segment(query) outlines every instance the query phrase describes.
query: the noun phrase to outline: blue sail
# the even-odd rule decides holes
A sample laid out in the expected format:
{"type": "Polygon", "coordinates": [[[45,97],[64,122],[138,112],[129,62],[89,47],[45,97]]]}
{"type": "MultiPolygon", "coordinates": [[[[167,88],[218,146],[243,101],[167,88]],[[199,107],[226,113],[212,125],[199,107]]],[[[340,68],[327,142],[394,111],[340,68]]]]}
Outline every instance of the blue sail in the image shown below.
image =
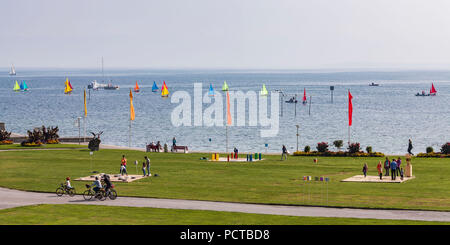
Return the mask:
{"type": "Polygon", "coordinates": [[[158,90],[158,86],[157,86],[155,81],[154,81],[152,89],[152,92],[157,92],[158,90]]]}
{"type": "Polygon", "coordinates": [[[210,84],[210,89],[208,95],[210,96],[214,96],[215,95],[214,90],[212,84],[210,84]]]}
{"type": "Polygon", "coordinates": [[[24,90],[24,88],[23,81],[21,81],[20,85],[20,89],[23,90],[24,90]]]}

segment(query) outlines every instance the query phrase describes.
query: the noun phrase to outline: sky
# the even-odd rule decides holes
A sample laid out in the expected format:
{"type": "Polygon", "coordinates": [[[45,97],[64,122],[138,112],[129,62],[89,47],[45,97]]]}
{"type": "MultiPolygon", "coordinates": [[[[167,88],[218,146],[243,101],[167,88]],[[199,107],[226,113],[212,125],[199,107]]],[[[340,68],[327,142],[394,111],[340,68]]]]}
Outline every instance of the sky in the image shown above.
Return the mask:
{"type": "Polygon", "coordinates": [[[345,69],[366,68],[445,69],[450,68],[450,1],[446,0],[251,0],[166,0],[162,1],[146,0],[136,1],[94,0],[0,0],[0,67],[9,67],[13,62],[16,68],[99,68],[103,56],[107,68],[232,69],[345,69]]]}

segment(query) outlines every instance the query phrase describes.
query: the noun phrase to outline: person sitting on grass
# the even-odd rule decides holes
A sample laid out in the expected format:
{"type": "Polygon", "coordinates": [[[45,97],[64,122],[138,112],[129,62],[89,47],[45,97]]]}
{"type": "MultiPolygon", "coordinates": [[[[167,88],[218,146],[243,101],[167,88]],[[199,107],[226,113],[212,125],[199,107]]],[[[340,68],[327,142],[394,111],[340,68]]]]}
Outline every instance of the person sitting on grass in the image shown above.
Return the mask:
{"type": "Polygon", "coordinates": [[[95,178],[95,181],[93,183],[93,187],[94,185],[93,189],[96,193],[99,192],[102,187],[101,183],[97,175],[95,178]]]}

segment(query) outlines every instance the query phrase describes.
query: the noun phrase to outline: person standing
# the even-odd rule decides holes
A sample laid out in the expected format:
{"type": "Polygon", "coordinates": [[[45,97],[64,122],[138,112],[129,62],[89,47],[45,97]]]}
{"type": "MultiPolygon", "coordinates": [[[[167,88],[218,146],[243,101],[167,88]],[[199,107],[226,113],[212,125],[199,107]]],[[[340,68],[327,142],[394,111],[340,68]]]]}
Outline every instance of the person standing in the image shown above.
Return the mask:
{"type": "Polygon", "coordinates": [[[145,166],[147,170],[147,176],[151,176],[150,169],[150,159],[146,156],[144,157],[145,161],[145,166]]]}
{"type": "Polygon", "coordinates": [[[401,168],[400,170],[401,166],[400,167],[401,163],[401,158],[399,157],[396,162],[397,165],[396,168],[397,173],[396,171],[396,176],[400,176],[400,172],[401,168]]]}
{"type": "Polygon", "coordinates": [[[282,154],[281,159],[282,161],[284,156],[285,160],[287,160],[287,149],[284,144],[282,147],[282,154]]]}
{"type": "Polygon", "coordinates": [[[413,148],[411,139],[409,139],[408,148],[408,152],[410,155],[414,155],[411,151],[413,148]]]}
{"type": "Polygon", "coordinates": [[[382,171],[382,165],[380,160],[377,166],[378,174],[380,178],[381,181],[382,179],[383,174],[382,171]]]}
{"type": "Polygon", "coordinates": [[[364,163],[363,169],[362,170],[365,178],[367,176],[367,172],[368,168],[367,163],[364,163]]]}
{"type": "Polygon", "coordinates": [[[391,180],[395,180],[396,178],[396,172],[397,164],[395,159],[393,159],[390,164],[391,170],[391,180]]]}
{"type": "Polygon", "coordinates": [[[143,161],[142,166],[143,175],[145,178],[146,174],[146,163],[147,162],[143,161]]]}
{"type": "Polygon", "coordinates": [[[384,163],[385,172],[385,176],[389,176],[390,162],[387,156],[384,163]]]}
{"type": "Polygon", "coordinates": [[[174,136],[172,142],[173,140],[173,147],[177,146],[176,145],[176,138],[174,136]]]}

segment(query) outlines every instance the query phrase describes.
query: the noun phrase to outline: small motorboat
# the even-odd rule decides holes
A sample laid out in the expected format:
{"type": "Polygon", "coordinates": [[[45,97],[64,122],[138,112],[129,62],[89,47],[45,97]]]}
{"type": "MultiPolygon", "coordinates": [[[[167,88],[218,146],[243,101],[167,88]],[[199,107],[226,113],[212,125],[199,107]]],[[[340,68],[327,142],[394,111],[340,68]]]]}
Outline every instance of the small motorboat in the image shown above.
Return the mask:
{"type": "Polygon", "coordinates": [[[290,99],[290,100],[284,102],[289,103],[297,103],[298,101],[293,97],[291,98],[290,99]]]}
{"type": "Polygon", "coordinates": [[[370,86],[379,86],[379,84],[372,82],[372,83],[368,85],[370,86]]]}
{"type": "Polygon", "coordinates": [[[107,86],[104,87],[105,90],[115,90],[119,89],[119,86],[117,85],[113,85],[112,83],[108,83],[107,86]]]}

